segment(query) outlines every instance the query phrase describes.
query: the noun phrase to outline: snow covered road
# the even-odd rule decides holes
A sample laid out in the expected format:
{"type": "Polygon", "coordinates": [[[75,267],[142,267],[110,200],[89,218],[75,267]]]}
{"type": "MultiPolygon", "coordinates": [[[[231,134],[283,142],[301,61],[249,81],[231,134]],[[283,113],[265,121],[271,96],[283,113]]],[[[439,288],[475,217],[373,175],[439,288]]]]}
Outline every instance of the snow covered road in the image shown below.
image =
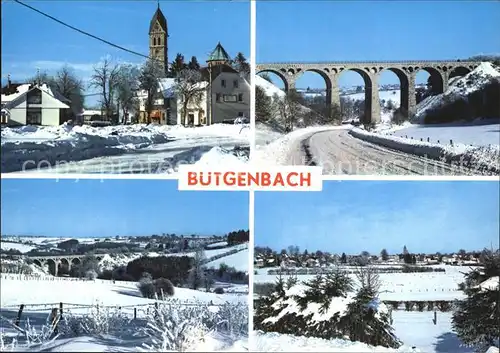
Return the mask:
{"type": "Polygon", "coordinates": [[[243,163],[249,158],[244,148],[249,149],[249,125],[230,125],[216,124],[210,126],[191,128],[176,126],[144,125],[116,126],[101,128],[93,128],[88,126],[28,127],[2,129],[2,172],[59,173],[112,173],[121,174],[150,173],[174,173],[180,164],[192,164],[200,161],[204,164],[222,164],[243,163]],[[239,151],[233,150],[240,147],[239,151]]]}
{"type": "Polygon", "coordinates": [[[184,164],[193,164],[199,161],[204,154],[208,152],[213,148],[219,146],[227,149],[231,149],[235,146],[241,145],[243,141],[228,137],[221,137],[217,138],[198,138],[180,139],[169,143],[157,144],[141,149],[133,149],[124,151],[122,155],[100,157],[67,163],[63,163],[25,171],[32,173],[99,173],[132,174],[144,173],[148,174],[157,173],[174,173],[179,165],[184,164]]]}
{"type": "Polygon", "coordinates": [[[367,175],[464,175],[465,171],[457,167],[442,162],[397,151],[382,147],[372,143],[366,142],[349,135],[348,130],[338,129],[312,133],[293,143],[289,151],[288,160],[288,165],[313,164],[323,166],[323,174],[367,175]]]}

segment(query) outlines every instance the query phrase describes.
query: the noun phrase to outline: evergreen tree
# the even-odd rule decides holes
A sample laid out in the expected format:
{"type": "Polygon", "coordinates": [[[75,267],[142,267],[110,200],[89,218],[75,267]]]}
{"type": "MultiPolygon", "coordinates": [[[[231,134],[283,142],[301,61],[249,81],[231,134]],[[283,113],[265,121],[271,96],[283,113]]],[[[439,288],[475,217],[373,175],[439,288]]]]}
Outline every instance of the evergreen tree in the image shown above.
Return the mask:
{"type": "Polygon", "coordinates": [[[172,77],[177,77],[183,70],[187,68],[187,64],[185,63],[185,59],[183,55],[179,53],[178,53],[173,61],[170,66],[170,73],[172,77]]]}
{"type": "Polygon", "coordinates": [[[480,269],[475,269],[467,274],[465,278],[465,283],[462,284],[466,298],[458,302],[457,309],[454,313],[452,319],[452,326],[462,342],[474,348],[479,352],[484,352],[491,346],[500,346],[500,337],[498,329],[498,325],[500,321],[500,307],[498,301],[500,297],[500,285],[498,279],[500,272],[500,251],[493,252],[485,250],[481,258],[484,268],[480,269]]]}
{"type": "Polygon", "coordinates": [[[347,263],[347,257],[345,253],[342,253],[341,257],[340,262],[343,264],[347,263]]]}
{"type": "Polygon", "coordinates": [[[268,96],[262,88],[258,86],[255,87],[256,111],[256,121],[265,122],[269,120],[272,116],[272,112],[273,108],[272,103],[272,98],[268,96]]]}
{"type": "Polygon", "coordinates": [[[380,254],[383,261],[387,261],[389,257],[387,250],[384,248],[383,250],[382,248],[381,254],[380,254]]]}
{"type": "Polygon", "coordinates": [[[407,255],[409,253],[407,249],[406,244],[403,249],[403,255],[407,255]]]}
{"type": "Polygon", "coordinates": [[[187,66],[189,70],[200,70],[200,65],[196,57],[197,56],[192,56],[191,60],[190,61],[187,66]]]}
{"type": "Polygon", "coordinates": [[[240,73],[246,76],[248,76],[250,72],[250,66],[245,57],[243,53],[239,52],[233,60],[233,67],[240,73]]]}

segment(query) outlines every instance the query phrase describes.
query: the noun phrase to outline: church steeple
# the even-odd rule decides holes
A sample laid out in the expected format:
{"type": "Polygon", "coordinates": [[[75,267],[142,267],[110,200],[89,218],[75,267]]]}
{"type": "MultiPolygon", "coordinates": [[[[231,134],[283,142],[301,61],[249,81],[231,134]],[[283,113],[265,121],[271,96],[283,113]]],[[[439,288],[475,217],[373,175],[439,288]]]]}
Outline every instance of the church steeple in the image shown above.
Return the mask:
{"type": "Polygon", "coordinates": [[[161,64],[163,68],[164,73],[167,74],[168,72],[168,30],[167,21],[165,17],[160,8],[160,4],[158,0],[157,8],[150,22],[149,33],[149,45],[150,51],[149,56],[154,59],[158,60],[161,64]]]}

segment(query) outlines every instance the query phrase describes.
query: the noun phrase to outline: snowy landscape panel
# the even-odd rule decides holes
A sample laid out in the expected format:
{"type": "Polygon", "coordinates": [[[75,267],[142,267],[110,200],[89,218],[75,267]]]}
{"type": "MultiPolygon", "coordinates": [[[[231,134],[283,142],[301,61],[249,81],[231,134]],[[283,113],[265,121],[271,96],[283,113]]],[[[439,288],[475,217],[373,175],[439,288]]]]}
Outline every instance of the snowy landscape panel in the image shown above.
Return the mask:
{"type": "Polygon", "coordinates": [[[494,309],[500,289],[500,253],[498,241],[498,200],[489,194],[498,190],[498,182],[446,182],[415,182],[411,183],[385,182],[343,182],[327,182],[322,192],[323,196],[286,196],[258,193],[256,197],[254,269],[254,323],[252,341],[258,351],[409,352],[470,353],[497,352],[500,342],[497,328],[498,314],[494,309]],[[481,214],[481,234],[471,239],[469,229],[475,229],[469,218],[470,207],[476,207],[473,213],[481,214]],[[296,212],[280,208],[295,202],[307,210],[299,220],[296,212]],[[383,248],[387,243],[402,243],[400,250],[383,248]],[[439,206],[439,223],[428,211],[439,206]],[[446,245],[463,246],[460,250],[445,250],[446,245]],[[389,202],[385,196],[391,188],[394,194],[389,202]],[[275,235],[273,239],[266,237],[271,231],[275,235]],[[440,234],[439,238],[430,234],[440,234]]]}

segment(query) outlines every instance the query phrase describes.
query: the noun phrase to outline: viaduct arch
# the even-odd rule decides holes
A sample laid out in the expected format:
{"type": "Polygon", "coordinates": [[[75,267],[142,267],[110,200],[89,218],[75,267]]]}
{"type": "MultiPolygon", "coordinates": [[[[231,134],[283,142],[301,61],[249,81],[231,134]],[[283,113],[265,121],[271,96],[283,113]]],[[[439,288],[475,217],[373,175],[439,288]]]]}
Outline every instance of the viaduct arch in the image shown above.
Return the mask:
{"type": "MultiPolygon", "coordinates": [[[[58,275],[59,267],[62,264],[67,265],[69,270],[74,265],[80,264],[85,256],[86,255],[71,255],[53,256],[50,255],[46,256],[30,256],[29,258],[33,260],[34,263],[40,267],[44,268],[48,267],[49,271],[52,275],[56,276],[58,275]]],[[[100,254],[95,256],[95,258],[100,261],[105,256],[100,254]]]]}
{"type": "Polygon", "coordinates": [[[302,74],[309,71],[317,73],[325,80],[326,90],[326,106],[340,105],[340,97],[338,79],[341,73],[347,71],[357,72],[363,79],[365,87],[365,113],[364,122],[380,123],[380,108],[378,87],[379,77],[381,72],[388,70],[396,74],[400,81],[401,107],[402,113],[410,117],[416,113],[416,97],[415,86],[416,74],[421,70],[428,72],[434,85],[435,94],[443,93],[448,87],[448,82],[452,75],[464,76],[479,66],[480,62],[472,61],[416,61],[382,62],[337,62],[307,63],[293,62],[256,64],[256,73],[270,72],[277,75],[283,80],[285,91],[295,88],[296,81],[302,74]]]}

